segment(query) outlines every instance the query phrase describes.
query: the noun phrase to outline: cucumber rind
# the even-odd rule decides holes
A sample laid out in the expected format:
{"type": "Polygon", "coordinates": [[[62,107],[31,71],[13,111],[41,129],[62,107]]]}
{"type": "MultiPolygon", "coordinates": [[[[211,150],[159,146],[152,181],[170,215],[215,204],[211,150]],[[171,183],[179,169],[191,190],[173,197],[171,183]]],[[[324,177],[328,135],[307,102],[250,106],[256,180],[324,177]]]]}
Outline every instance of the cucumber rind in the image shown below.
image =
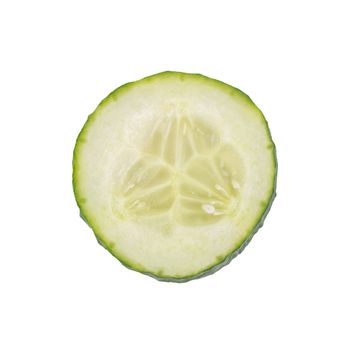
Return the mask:
{"type": "Polygon", "coordinates": [[[112,254],[123,265],[129,269],[151,277],[159,281],[183,283],[210,275],[216,272],[228,264],[244,250],[258,231],[262,227],[276,197],[278,164],[275,144],[272,139],[270,129],[267,121],[260,109],[256,106],[249,96],[242,91],[221,81],[204,76],[205,75],[170,71],[165,71],[139,80],[122,85],[110,93],[107,97],[102,100],[93,113],[89,115],[77,138],[73,153],[73,168],[72,181],[75,198],[80,211],[80,216],[83,220],[92,230],[99,244],[112,254]],[[77,175],[78,170],[79,148],[85,141],[84,137],[89,125],[97,115],[99,110],[111,100],[117,98],[119,94],[126,90],[132,85],[144,81],[148,81],[164,75],[180,76],[180,78],[188,76],[195,77],[206,80],[211,83],[216,84],[222,88],[228,89],[244,98],[247,103],[257,111],[265,125],[272,147],[271,150],[273,157],[274,172],[273,185],[270,192],[270,197],[262,211],[260,216],[253,228],[239,244],[238,247],[226,255],[223,260],[216,263],[206,269],[194,274],[185,276],[168,276],[149,272],[133,263],[129,262],[126,258],[117,255],[113,249],[113,245],[109,244],[98,231],[93,222],[84,211],[83,207],[84,199],[79,193],[77,175]]]}

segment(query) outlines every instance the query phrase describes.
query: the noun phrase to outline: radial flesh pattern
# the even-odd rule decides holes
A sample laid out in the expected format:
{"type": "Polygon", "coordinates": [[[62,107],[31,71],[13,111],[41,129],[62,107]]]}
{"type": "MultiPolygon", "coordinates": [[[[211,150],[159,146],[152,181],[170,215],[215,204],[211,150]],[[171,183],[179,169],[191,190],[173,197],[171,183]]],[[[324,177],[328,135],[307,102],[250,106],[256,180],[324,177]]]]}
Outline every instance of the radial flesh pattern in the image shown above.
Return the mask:
{"type": "Polygon", "coordinates": [[[240,190],[243,185],[243,164],[231,144],[221,144],[218,132],[213,128],[200,122],[184,117],[180,119],[172,117],[163,120],[155,126],[145,147],[139,151],[139,158],[130,167],[126,173],[125,178],[114,188],[114,196],[113,211],[118,218],[139,218],[166,214],[177,223],[185,225],[203,225],[216,222],[224,216],[233,216],[239,203],[240,190]]]}
{"type": "Polygon", "coordinates": [[[116,90],[103,101],[89,118],[78,138],[74,152],[73,169],[74,192],[83,218],[92,228],[99,242],[124,264],[131,268],[162,280],[175,281],[186,281],[212,273],[227,263],[240,252],[262,224],[275,196],[277,166],[275,149],[265,118],[246,94],[226,84],[200,75],[172,72],[165,72],[126,85],[116,90]]]}

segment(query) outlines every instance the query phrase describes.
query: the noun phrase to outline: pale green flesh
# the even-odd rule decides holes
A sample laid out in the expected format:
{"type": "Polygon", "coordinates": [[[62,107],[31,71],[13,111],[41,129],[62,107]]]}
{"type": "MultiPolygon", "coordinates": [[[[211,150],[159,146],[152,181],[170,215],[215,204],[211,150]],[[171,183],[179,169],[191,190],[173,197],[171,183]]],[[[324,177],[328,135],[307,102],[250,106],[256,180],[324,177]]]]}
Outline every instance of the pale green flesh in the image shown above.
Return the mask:
{"type": "Polygon", "coordinates": [[[199,75],[171,72],[165,72],[119,88],[101,103],[84,127],[78,138],[74,154],[74,188],[77,201],[83,216],[103,245],[128,267],[160,278],[183,281],[212,272],[242,246],[258,227],[272,202],[275,190],[276,168],[275,149],[264,117],[248,97],[238,90],[225,84],[199,75]]]}

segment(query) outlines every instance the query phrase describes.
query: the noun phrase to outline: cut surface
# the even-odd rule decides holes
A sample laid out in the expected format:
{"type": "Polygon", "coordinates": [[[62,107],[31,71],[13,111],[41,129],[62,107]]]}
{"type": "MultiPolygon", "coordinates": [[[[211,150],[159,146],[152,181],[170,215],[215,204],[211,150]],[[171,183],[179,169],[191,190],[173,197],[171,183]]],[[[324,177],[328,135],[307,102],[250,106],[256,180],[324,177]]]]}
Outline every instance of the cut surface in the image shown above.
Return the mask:
{"type": "Polygon", "coordinates": [[[233,217],[238,205],[240,191],[243,180],[243,164],[233,146],[229,144],[221,144],[219,136],[215,129],[196,120],[183,116],[179,118],[171,116],[160,120],[152,130],[145,146],[138,149],[139,157],[129,167],[121,181],[117,181],[112,196],[112,209],[115,216],[122,220],[139,220],[145,217],[158,221],[158,216],[166,214],[169,223],[185,225],[203,225],[216,222],[224,216],[233,217]]]}
{"type": "Polygon", "coordinates": [[[274,198],[276,171],[275,149],[264,117],[248,97],[238,90],[225,84],[200,75],[171,72],[165,72],[121,87],[106,98],[89,118],[78,138],[74,154],[73,182],[76,198],[82,214],[102,244],[127,266],[159,278],[183,281],[216,270],[220,265],[230,260],[259,227],[274,198]]]}

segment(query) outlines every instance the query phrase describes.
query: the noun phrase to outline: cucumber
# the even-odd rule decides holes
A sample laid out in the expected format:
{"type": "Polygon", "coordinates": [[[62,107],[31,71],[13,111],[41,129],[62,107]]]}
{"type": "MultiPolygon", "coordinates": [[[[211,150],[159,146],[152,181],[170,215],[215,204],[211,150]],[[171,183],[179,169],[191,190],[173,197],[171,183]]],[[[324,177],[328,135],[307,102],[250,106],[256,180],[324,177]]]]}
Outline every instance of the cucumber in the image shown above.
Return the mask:
{"type": "Polygon", "coordinates": [[[75,196],[81,215],[96,235],[98,242],[127,267],[161,280],[179,282],[184,282],[213,273],[229,262],[242,251],[257,230],[261,227],[275,196],[277,169],[276,151],[266,120],[261,112],[247,95],[234,87],[202,75],[176,72],[163,72],[119,87],[103,100],[89,117],[77,139],[73,159],[73,185],[75,196]]]}

